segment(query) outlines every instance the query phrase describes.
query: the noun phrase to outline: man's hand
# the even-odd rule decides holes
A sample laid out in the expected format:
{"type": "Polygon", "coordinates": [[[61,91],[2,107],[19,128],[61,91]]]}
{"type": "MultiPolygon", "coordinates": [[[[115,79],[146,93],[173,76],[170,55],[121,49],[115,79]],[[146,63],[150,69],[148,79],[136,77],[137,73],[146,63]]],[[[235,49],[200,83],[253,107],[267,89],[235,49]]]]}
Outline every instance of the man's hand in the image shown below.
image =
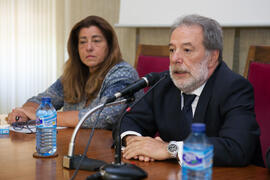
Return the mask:
{"type": "Polygon", "coordinates": [[[145,161],[164,160],[170,158],[170,155],[167,150],[168,143],[164,142],[160,137],[155,138],[138,136],[129,136],[125,138],[126,142],[126,147],[124,151],[123,152],[123,157],[126,159],[132,159],[130,158],[138,159],[141,161],[145,161]]]}

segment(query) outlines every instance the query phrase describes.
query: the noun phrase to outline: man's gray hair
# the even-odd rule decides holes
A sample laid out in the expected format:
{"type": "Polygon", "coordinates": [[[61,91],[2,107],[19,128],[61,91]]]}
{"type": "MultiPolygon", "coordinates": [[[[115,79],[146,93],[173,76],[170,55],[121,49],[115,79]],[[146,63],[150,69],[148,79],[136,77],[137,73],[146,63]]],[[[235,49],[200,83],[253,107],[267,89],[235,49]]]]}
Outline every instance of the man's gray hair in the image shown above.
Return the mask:
{"type": "Polygon", "coordinates": [[[216,20],[198,15],[192,14],[194,15],[189,15],[178,18],[172,26],[171,28],[170,35],[177,28],[183,25],[189,26],[193,25],[197,25],[203,28],[203,44],[207,51],[215,50],[219,50],[219,56],[218,61],[222,61],[223,41],[223,34],[222,29],[220,25],[216,20]]]}

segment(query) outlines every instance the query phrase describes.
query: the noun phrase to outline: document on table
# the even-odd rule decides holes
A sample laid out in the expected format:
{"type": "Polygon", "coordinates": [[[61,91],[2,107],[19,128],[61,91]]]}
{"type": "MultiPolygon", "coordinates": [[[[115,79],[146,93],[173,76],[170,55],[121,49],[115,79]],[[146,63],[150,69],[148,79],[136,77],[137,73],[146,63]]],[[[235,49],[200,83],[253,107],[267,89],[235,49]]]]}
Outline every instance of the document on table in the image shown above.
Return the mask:
{"type": "Polygon", "coordinates": [[[0,135],[8,135],[9,133],[9,124],[7,122],[7,115],[5,114],[0,114],[0,135]]]}
{"type": "MultiPolygon", "coordinates": [[[[30,126],[27,127],[29,128],[23,127],[25,128],[15,128],[15,130],[13,126],[8,127],[10,128],[8,129],[11,131],[22,133],[35,133],[36,131],[36,127],[34,125],[30,125],[30,126]]],[[[68,128],[66,127],[59,127],[58,125],[57,130],[62,129],[68,128]]]]}
{"type": "Polygon", "coordinates": [[[7,120],[7,114],[0,114],[0,125],[8,125],[7,120]]]}

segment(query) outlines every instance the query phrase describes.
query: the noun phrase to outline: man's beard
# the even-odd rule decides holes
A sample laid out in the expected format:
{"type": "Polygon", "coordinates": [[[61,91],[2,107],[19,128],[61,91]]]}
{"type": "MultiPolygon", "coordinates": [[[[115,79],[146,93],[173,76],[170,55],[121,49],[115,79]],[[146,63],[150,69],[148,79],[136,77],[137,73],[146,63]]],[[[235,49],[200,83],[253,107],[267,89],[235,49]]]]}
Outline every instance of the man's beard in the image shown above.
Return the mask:
{"type": "Polygon", "coordinates": [[[198,88],[207,80],[208,74],[208,69],[207,64],[209,56],[206,56],[203,60],[203,61],[194,65],[193,66],[193,70],[189,70],[183,63],[181,66],[174,66],[170,65],[170,76],[173,82],[177,88],[186,93],[192,92],[194,90],[198,88]],[[189,73],[190,76],[188,78],[182,79],[177,79],[177,77],[174,77],[174,73],[172,72],[185,73],[183,72],[189,73]]]}

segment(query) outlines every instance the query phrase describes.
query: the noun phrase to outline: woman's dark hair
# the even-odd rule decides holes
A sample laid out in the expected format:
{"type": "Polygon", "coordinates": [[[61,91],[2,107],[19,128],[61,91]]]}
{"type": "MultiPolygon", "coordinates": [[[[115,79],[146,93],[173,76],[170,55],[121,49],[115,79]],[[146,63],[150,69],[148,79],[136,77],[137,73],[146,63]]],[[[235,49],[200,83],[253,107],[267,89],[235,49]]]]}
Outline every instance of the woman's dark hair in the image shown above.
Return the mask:
{"type": "Polygon", "coordinates": [[[111,68],[116,64],[122,61],[122,57],[119,46],[116,34],[111,25],[104,19],[100,17],[96,16],[89,16],[77,23],[71,30],[67,45],[69,57],[65,65],[64,72],[61,79],[63,85],[64,93],[64,98],[66,102],[71,103],[77,103],[81,101],[85,97],[87,100],[87,102],[91,102],[97,95],[101,87],[103,81],[106,75],[111,68]],[[78,47],[79,37],[79,33],[82,28],[87,28],[91,26],[95,26],[101,31],[107,42],[108,48],[108,53],[105,59],[97,68],[94,73],[89,73],[89,67],[82,63],[79,54],[78,47]]]}

